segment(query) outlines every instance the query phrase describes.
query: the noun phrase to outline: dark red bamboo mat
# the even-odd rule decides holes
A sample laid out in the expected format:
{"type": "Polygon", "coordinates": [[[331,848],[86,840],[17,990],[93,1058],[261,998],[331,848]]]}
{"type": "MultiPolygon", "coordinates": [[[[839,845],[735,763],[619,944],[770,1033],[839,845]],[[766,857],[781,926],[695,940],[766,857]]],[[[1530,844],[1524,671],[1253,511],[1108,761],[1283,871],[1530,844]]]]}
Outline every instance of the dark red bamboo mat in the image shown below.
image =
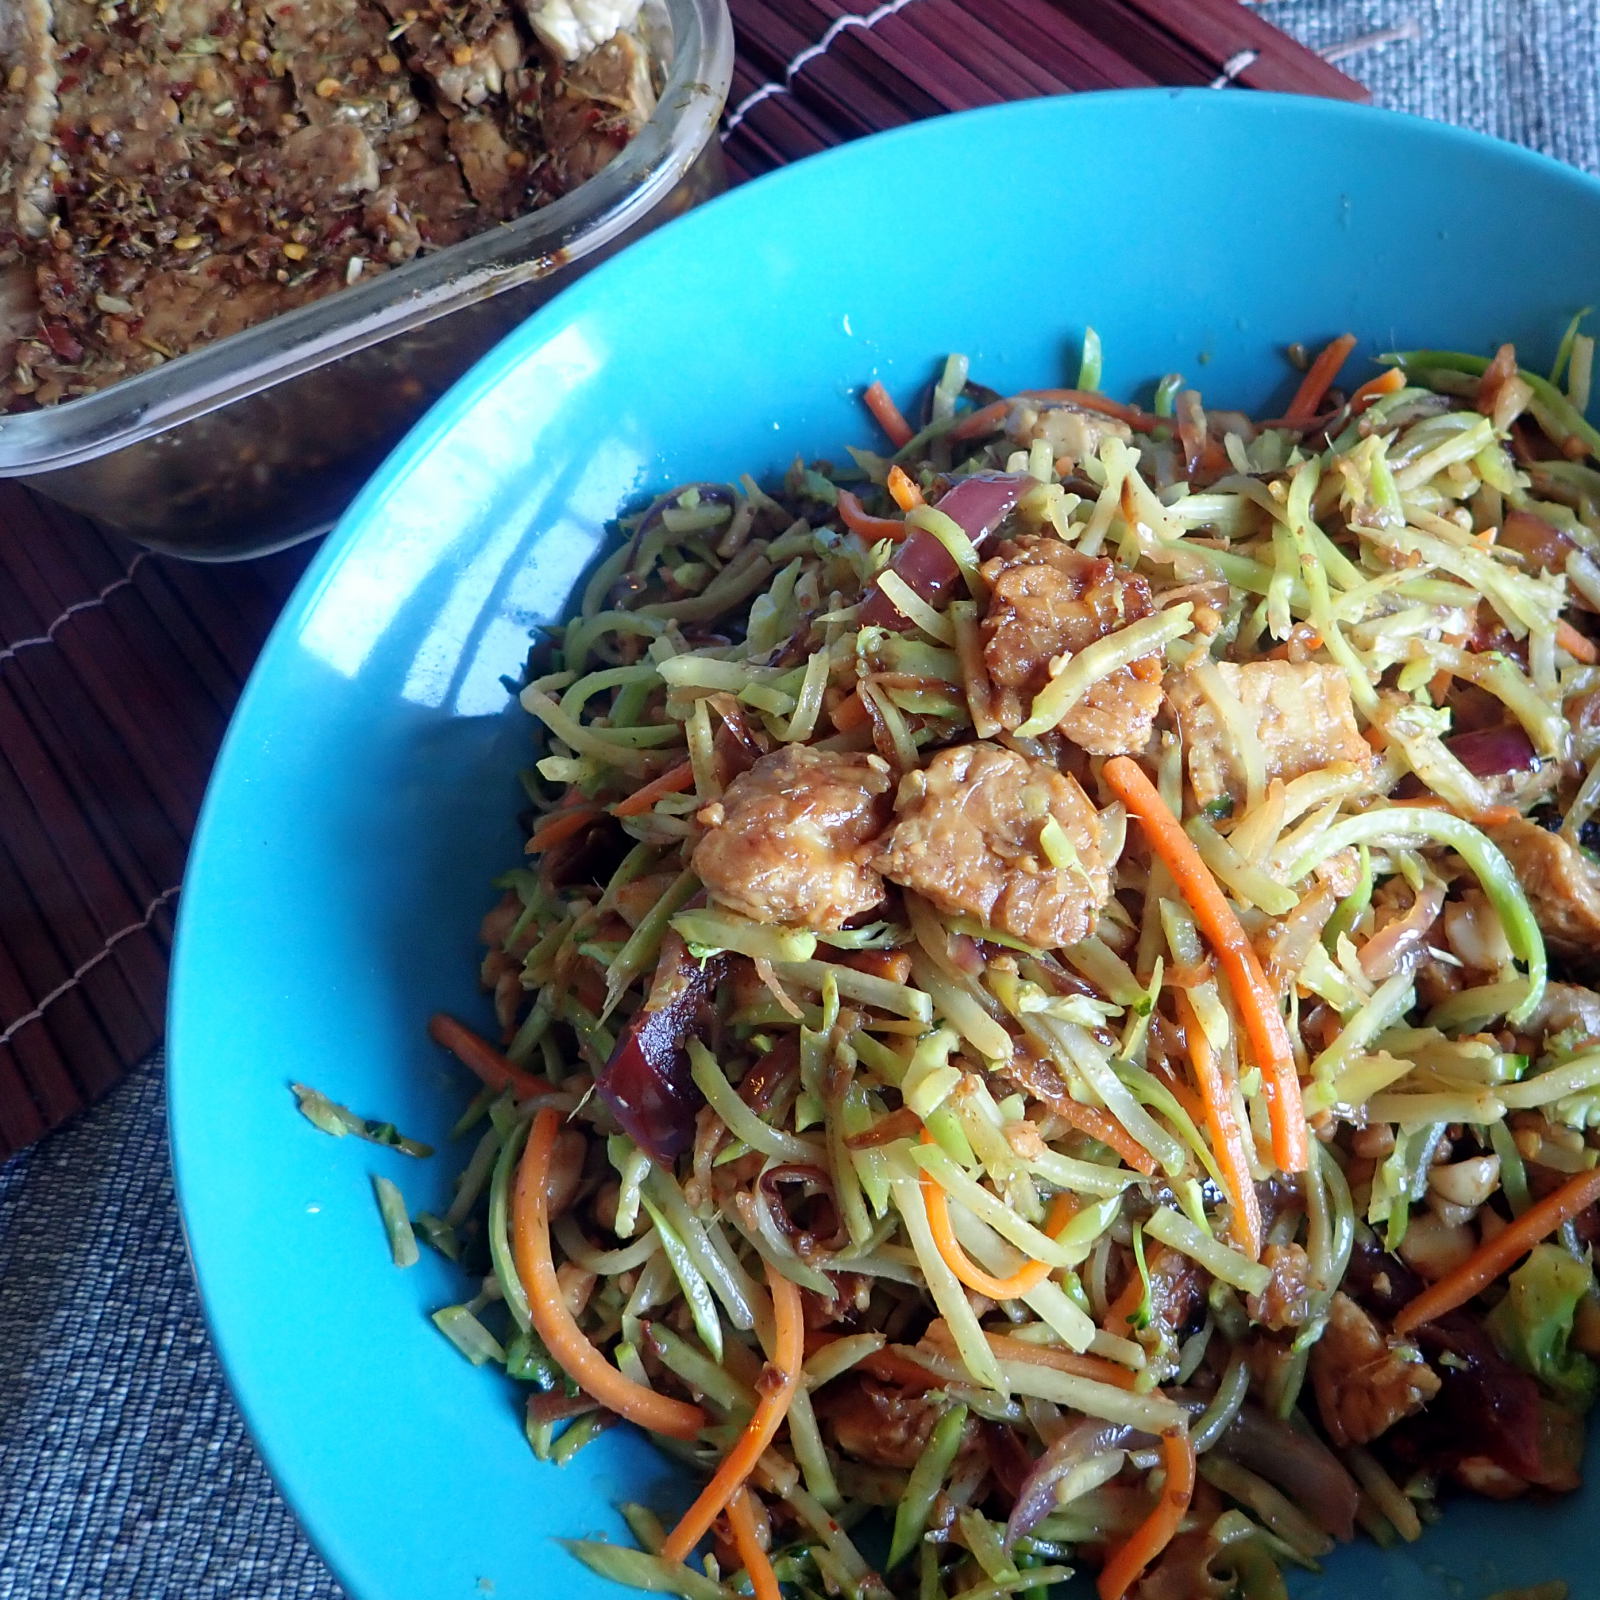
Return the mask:
{"type": "MultiPolygon", "coordinates": [[[[170,942],[186,851],[213,755],[252,660],[309,554],[306,549],[227,567],[200,567],[140,550],[12,484],[0,483],[0,1158],[30,1142],[102,1094],[161,1039],[170,942]]],[[[751,176],[850,138],[944,112],[1036,95],[1115,87],[1218,83],[1361,99],[1361,88],[1233,0],[891,0],[874,8],[828,0],[731,0],[740,43],[724,142],[733,176],[751,176]]]]}
{"type": "Polygon", "coordinates": [[[1235,0],[891,0],[872,8],[835,0],[730,0],[740,45],[729,102],[725,149],[736,172],[751,176],[855,137],[940,113],[1039,95],[1108,88],[1216,84],[1353,99],[1366,99],[1365,89],[1235,0]]]}

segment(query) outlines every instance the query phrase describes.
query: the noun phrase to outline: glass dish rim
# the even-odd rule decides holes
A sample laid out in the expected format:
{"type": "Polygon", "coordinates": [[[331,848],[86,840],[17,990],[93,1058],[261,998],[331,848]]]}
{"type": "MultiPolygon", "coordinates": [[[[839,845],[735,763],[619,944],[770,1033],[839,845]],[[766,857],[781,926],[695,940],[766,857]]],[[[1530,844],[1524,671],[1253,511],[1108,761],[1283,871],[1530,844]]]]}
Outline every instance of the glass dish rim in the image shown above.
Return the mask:
{"type": "Polygon", "coordinates": [[[726,0],[646,0],[669,22],[673,52],[655,110],[640,131],[603,171],[551,205],[221,339],[95,392],[49,407],[0,417],[0,478],[71,468],[135,444],[522,284],[548,276],[599,250],[639,220],[679,181],[712,139],[732,77],[733,28],[726,0]]]}

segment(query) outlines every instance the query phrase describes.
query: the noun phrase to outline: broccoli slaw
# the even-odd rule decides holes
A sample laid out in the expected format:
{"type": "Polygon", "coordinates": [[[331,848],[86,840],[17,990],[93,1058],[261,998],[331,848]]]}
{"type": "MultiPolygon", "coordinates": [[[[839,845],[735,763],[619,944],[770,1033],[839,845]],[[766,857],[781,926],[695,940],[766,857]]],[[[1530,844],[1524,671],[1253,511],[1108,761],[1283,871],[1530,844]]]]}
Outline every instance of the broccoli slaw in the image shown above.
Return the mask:
{"type": "Polygon", "coordinates": [[[573,1550],[605,1577],[698,1600],[830,1594],[992,1600],[1094,1572],[1101,1600],[1272,1595],[1347,1539],[1414,1540],[1452,1489],[1503,1495],[1574,1488],[1600,1332],[1590,1241],[1600,1230],[1600,998],[1581,981],[1600,964],[1600,867],[1587,854],[1600,804],[1600,438],[1583,418],[1593,344],[1572,325],[1553,374],[1446,351],[1404,352],[1346,392],[1347,336],[1315,356],[1279,418],[1217,410],[1174,375],[1142,407],[1106,396],[1092,334],[1072,387],[996,394],[951,356],[910,422],[877,383],[863,397],[886,442],[784,477],[678,488],[627,522],[570,620],[537,650],[520,699],[541,727],[526,864],[507,873],[483,931],[497,1040],[436,1017],[433,1032],[484,1084],[459,1130],[477,1137],[448,1215],[415,1219],[419,1236],[472,1268],[479,1292],[435,1318],[463,1352],[528,1384],[528,1436],[539,1456],[564,1462],[618,1419],[645,1426],[707,1482],[681,1517],[625,1507],[638,1548],[579,1541],[573,1550]]]}

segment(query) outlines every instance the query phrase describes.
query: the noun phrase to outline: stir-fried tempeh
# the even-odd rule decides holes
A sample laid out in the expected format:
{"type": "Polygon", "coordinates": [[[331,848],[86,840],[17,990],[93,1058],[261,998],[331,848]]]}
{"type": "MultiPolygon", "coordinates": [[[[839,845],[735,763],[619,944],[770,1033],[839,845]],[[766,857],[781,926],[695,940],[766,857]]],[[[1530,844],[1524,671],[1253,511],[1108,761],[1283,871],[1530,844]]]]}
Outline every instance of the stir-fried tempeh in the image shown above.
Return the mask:
{"type": "Polygon", "coordinates": [[[1600,1230],[1600,996],[1581,986],[1600,944],[1600,864],[1589,852],[1600,804],[1600,439],[1582,418],[1591,345],[1573,329],[1554,379],[1519,370],[1515,358],[1411,352],[1347,396],[1335,388],[1347,341],[1310,365],[1285,417],[1256,423],[1167,380],[1148,411],[1078,386],[998,396],[953,357],[911,420],[876,386],[868,398],[894,449],[666,495],[632,520],[521,694],[547,741],[535,774],[531,864],[508,873],[484,929],[499,1045],[442,1020],[436,1033],[483,1079],[480,1140],[450,1217],[423,1235],[481,1262],[484,1291],[448,1319],[453,1338],[534,1384],[528,1431],[538,1453],[564,1459],[618,1416],[653,1429],[710,1483],[675,1529],[631,1507],[641,1550],[578,1544],[596,1571],[701,1600],[747,1592],[989,1598],[1045,1589],[1078,1560],[1098,1569],[1101,1600],[1277,1595],[1281,1565],[1315,1563],[1356,1530],[1414,1539],[1445,1481],[1495,1495],[1573,1488],[1600,1329],[1589,1243],[1600,1230]]]}

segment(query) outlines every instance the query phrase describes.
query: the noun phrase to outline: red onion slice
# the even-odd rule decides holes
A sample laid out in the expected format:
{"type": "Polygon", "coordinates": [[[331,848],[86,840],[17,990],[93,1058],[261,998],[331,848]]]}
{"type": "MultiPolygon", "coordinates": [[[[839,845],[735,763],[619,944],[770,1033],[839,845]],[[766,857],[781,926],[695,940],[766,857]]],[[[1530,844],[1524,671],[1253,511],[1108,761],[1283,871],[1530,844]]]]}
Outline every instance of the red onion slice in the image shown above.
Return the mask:
{"type": "Polygon", "coordinates": [[[1133,1427],[1096,1421],[1085,1421],[1068,1430],[1040,1456],[1020,1488],[1007,1523],[1006,1542],[1008,1548],[1032,1531],[1044,1518],[1056,1509],[1056,1487],[1072,1470],[1090,1458],[1111,1451],[1156,1443],[1154,1436],[1133,1427]]]}
{"type": "Polygon", "coordinates": [[[1540,764],[1525,730],[1519,725],[1511,724],[1457,735],[1445,741],[1446,747],[1475,776],[1485,778],[1535,770],[1540,764]]]}
{"type": "MultiPolygon", "coordinates": [[[[959,480],[937,501],[937,508],[958,523],[974,546],[980,550],[1035,480],[1027,475],[978,473],[959,480]]],[[[918,596],[935,604],[954,589],[960,578],[959,568],[937,536],[914,528],[896,548],[890,567],[918,596]]],[[[874,583],[860,612],[861,624],[904,632],[915,626],[874,583]]]]}
{"type": "Polygon", "coordinates": [[[1253,1405],[1246,1405],[1214,1448],[1286,1492],[1328,1535],[1345,1542],[1353,1538],[1359,1491],[1355,1481],[1327,1446],[1253,1405]]]}
{"type": "Polygon", "coordinates": [[[701,963],[690,957],[681,940],[670,935],[646,1005],[633,1017],[596,1082],[596,1088],[633,1142],[659,1163],[669,1164],[693,1142],[695,1118],[703,1099],[689,1069],[685,1043],[699,1026],[701,1009],[721,976],[723,961],[719,956],[701,963]]]}
{"type": "Polygon", "coordinates": [[[1426,953],[1428,936],[1445,903],[1445,889],[1438,884],[1429,884],[1418,893],[1405,913],[1378,930],[1361,949],[1359,962],[1365,975],[1375,983],[1380,983],[1405,968],[1415,969],[1426,953]]]}

